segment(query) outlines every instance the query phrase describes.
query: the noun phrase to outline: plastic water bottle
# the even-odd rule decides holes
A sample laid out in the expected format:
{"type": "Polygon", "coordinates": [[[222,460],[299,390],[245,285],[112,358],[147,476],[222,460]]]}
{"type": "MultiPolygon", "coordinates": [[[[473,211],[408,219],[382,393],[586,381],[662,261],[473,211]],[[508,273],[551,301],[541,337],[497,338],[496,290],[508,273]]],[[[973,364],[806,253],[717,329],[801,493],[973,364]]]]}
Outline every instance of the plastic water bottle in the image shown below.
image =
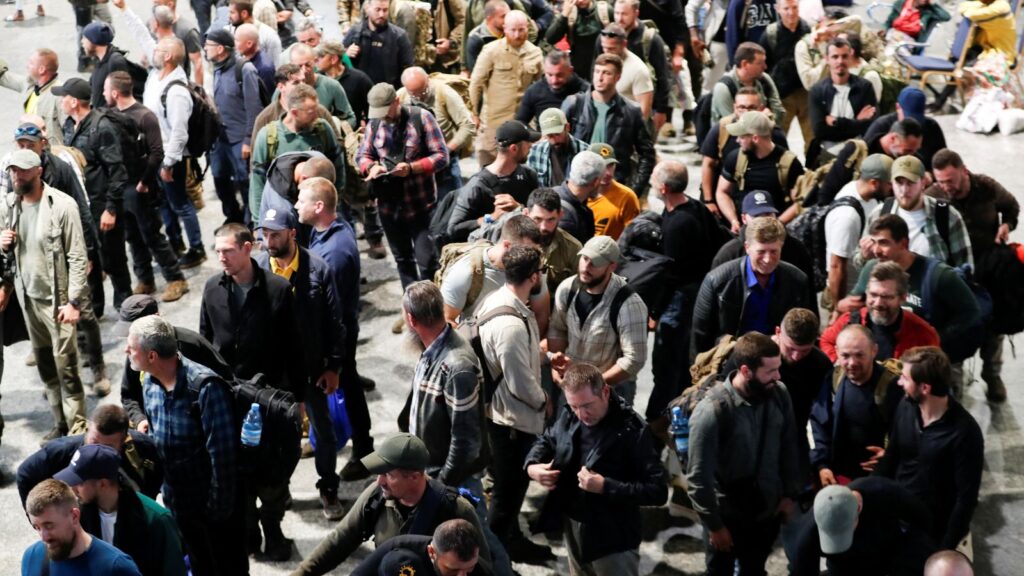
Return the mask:
{"type": "Polygon", "coordinates": [[[243,422],[241,433],[241,442],[244,447],[250,447],[254,448],[260,445],[262,430],[262,419],[260,411],[260,407],[258,403],[253,403],[243,422]]]}
{"type": "Polygon", "coordinates": [[[670,430],[675,443],[675,449],[680,462],[685,469],[688,458],[689,430],[688,419],[683,415],[681,407],[677,406],[672,408],[672,414],[670,430]]]}

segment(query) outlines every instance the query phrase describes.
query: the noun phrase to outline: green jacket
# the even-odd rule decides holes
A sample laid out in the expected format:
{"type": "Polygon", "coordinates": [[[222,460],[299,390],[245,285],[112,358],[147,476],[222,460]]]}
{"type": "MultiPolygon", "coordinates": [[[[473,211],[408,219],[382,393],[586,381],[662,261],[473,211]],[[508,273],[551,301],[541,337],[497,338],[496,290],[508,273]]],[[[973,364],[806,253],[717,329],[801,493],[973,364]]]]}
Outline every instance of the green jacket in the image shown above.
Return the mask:
{"type": "MultiPolygon", "coordinates": [[[[132,557],[143,576],[185,576],[184,551],[176,522],[170,512],[147,496],[122,487],[120,492],[112,545],[132,557]]],[[[81,506],[81,523],[83,528],[94,537],[103,539],[98,506],[95,501],[81,506]]]]}
{"type": "MultiPolygon", "coordinates": [[[[319,576],[329,572],[344,562],[365,541],[371,538],[378,544],[396,536],[409,534],[421,506],[431,491],[445,499],[450,494],[441,483],[435,480],[429,480],[424,497],[407,517],[403,517],[394,500],[382,499],[380,486],[375,482],[367,486],[338,525],[293,572],[290,576],[319,576]]],[[[480,522],[471,504],[463,497],[454,497],[454,509],[450,500],[439,506],[430,527],[429,535],[442,522],[457,518],[469,521],[483,534],[480,522]]],[[[490,563],[490,553],[485,540],[481,539],[480,559],[490,563]]]]}

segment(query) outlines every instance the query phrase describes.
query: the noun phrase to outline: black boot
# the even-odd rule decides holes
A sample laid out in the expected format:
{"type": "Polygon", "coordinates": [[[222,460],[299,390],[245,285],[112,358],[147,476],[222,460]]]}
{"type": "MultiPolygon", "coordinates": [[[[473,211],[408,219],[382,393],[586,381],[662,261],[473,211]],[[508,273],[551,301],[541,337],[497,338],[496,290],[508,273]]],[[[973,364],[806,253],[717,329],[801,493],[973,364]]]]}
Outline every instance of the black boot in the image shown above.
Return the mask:
{"type": "Polygon", "coordinates": [[[263,530],[265,537],[264,556],[269,560],[275,562],[283,562],[287,561],[292,557],[293,541],[284,536],[279,523],[263,522],[263,530]]]}

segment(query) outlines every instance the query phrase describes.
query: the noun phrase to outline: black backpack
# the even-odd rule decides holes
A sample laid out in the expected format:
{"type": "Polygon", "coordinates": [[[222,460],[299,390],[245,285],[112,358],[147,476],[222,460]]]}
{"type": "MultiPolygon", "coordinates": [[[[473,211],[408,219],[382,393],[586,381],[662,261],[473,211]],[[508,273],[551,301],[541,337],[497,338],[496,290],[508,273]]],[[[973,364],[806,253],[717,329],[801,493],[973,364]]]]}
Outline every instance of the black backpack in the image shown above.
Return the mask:
{"type": "MultiPolygon", "coordinates": [[[[265,85],[262,79],[257,73],[257,83],[259,91],[259,98],[262,106],[266,107],[270,103],[271,97],[271,93],[265,85]]],[[[251,63],[247,60],[237,60],[235,66],[234,65],[235,72],[234,76],[240,93],[244,94],[243,87],[243,70],[245,63],[251,63]]]]}
{"type": "Polygon", "coordinates": [[[627,251],[622,252],[616,273],[626,279],[629,288],[641,297],[648,309],[649,316],[657,318],[663,313],[667,306],[676,284],[675,277],[675,263],[673,259],[659,253],[636,247],[630,247],[627,251]]]}
{"type": "MultiPolygon", "coordinates": [[[[968,264],[952,268],[970,289],[981,311],[979,316],[975,323],[965,329],[944,338],[941,343],[941,347],[953,363],[961,362],[972,357],[982,345],[987,335],[986,328],[992,319],[993,313],[993,301],[988,291],[974,280],[974,276],[968,264]]],[[[922,282],[921,290],[922,308],[926,313],[922,315],[926,321],[934,324],[932,318],[927,313],[935,297],[935,285],[938,281],[935,271],[941,262],[933,258],[928,258],[926,272],[922,282]]]]}
{"type": "Polygon", "coordinates": [[[618,242],[620,253],[625,251],[632,247],[639,248],[660,254],[664,252],[662,224],[662,216],[652,211],[643,211],[628,224],[620,235],[618,242]]]}
{"type": "Polygon", "coordinates": [[[242,448],[240,455],[240,475],[270,484],[286,482],[294,471],[300,457],[301,425],[298,405],[292,393],[269,387],[261,373],[249,380],[236,378],[229,383],[218,376],[199,381],[189,383],[189,391],[192,401],[191,413],[196,419],[200,419],[199,393],[205,385],[224,385],[228,387],[234,402],[234,429],[240,439],[242,424],[253,403],[259,404],[261,409],[262,427],[260,445],[255,448],[242,448]]]}
{"type": "Polygon", "coordinates": [[[978,271],[976,277],[979,283],[987,289],[992,301],[993,312],[989,328],[991,333],[1010,335],[1024,331],[1024,265],[1018,257],[1018,243],[1011,244],[996,244],[978,264],[978,271]]]}
{"type": "Polygon", "coordinates": [[[147,68],[131,60],[127,56],[127,52],[119,48],[113,49],[122,56],[125,62],[128,73],[132,80],[132,90],[134,98],[141,102],[143,98],[145,86],[149,76],[149,72],[147,68]]]}
{"type": "Polygon", "coordinates": [[[449,223],[456,203],[459,190],[452,190],[441,199],[436,205],[432,213],[428,229],[428,235],[433,243],[437,255],[440,256],[442,248],[453,241],[448,232],[449,223]]]}
{"type": "Polygon", "coordinates": [[[799,240],[807,247],[811,254],[814,270],[814,291],[820,291],[824,289],[827,282],[828,272],[825,225],[827,215],[835,208],[842,206],[848,206],[854,208],[860,219],[860,229],[862,234],[867,219],[860,201],[852,196],[843,196],[824,206],[816,205],[806,209],[797,217],[786,226],[788,235],[799,240]]]}
{"type": "Polygon", "coordinates": [[[186,88],[192,100],[193,105],[191,114],[188,120],[188,138],[186,147],[190,155],[196,159],[208,153],[223,131],[223,124],[214,104],[209,96],[202,87],[190,81],[175,80],[168,83],[160,96],[165,118],[167,117],[167,96],[170,89],[174,86],[181,86],[186,88]]]}
{"type": "Polygon", "coordinates": [[[118,135],[124,165],[130,180],[135,183],[141,176],[144,170],[149,152],[145,137],[134,120],[127,114],[113,107],[101,108],[99,113],[113,125],[118,135]]]}

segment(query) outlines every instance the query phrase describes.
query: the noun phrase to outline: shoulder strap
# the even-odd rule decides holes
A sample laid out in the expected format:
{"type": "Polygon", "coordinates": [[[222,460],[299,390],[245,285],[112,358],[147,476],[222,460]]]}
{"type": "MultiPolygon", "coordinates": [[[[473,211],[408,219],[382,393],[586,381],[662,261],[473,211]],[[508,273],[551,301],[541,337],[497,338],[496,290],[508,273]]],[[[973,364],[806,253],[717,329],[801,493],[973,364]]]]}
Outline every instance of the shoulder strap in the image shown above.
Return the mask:
{"type": "Polygon", "coordinates": [[[737,94],[739,87],[735,80],[730,76],[726,75],[721,78],[721,82],[727,87],[733,97],[737,94]]]}
{"type": "Polygon", "coordinates": [[[778,175],[781,189],[788,195],[790,191],[788,184],[788,179],[791,167],[796,160],[796,156],[790,150],[785,150],[778,163],[778,175]]]}
{"type": "Polygon", "coordinates": [[[369,497],[364,505],[363,514],[366,521],[362,523],[361,532],[362,541],[369,541],[374,535],[374,528],[376,525],[376,518],[380,511],[384,505],[384,498],[380,489],[376,489],[374,493],[369,497]]]}
{"type": "Polygon", "coordinates": [[[620,336],[618,321],[618,317],[622,306],[626,300],[636,292],[627,284],[625,283],[615,295],[612,300],[609,307],[609,312],[610,322],[617,337],[620,336]]]}
{"type": "Polygon", "coordinates": [[[267,156],[266,156],[268,164],[270,160],[276,158],[278,145],[278,124],[279,120],[274,120],[267,125],[267,134],[266,138],[267,150],[267,156]]]}
{"type": "Polygon", "coordinates": [[[922,317],[929,322],[933,321],[927,311],[932,310],[931,303],[934,296],[934,291],[937,287],[939,276],[936,272],[940,261],[934,258],[927,258],[926,270],[921,285],[921,301],[922,317]]]}
{"type": "Polygon", "coordinates": [[[737,154],[737,159],[734,171],[734,178],[736,182],[737,191],[741,191],[744,189],[745,181],[745,173],[748,167],[749,162],[746,154],[740,150],[737,154]]]}
{"type": "Polygon", "coordinates": [[[863,232],[866,221],[866,216],[862,205],[858,199],[852,196],[845,196],[835,200],[833,205],[829,209],[829,211],[837,207],[846,206],[853,208],[856,212],[860,220],[860,231],[863,232]]]}
{"type": "MultiPolygon", "coordinates": [[[[167,106],[167,98],[171,88],[176,85],[184,87],[187,90],[189,90],[187,83],[179,79],[169,82],[161,94],[160,99],[165,119],[168,117],[167,106]]],[[[189,91],[189,92],[191,96],[191,91],[189,91]]]]}
{"type": "Polygon", "coordinates": [[[934,216],[936,226],[938,230],[939,234],[945,245],[947,254],[947,263],[951,262],[952,254],[952,250],[950,240],[950,206],[948,202],[939,200],[936,204],[934,216]]]}
{"type": "Polygon", "coordinates": [[[733,115],[725,116],[719,121],[718,146],[718,154],[719,162],[723,161],[724,148],[728,142],[730,135],[727,129],[727,124],[733,120],[734,120],[733,115]]]}
{"type": "Polygon", "coordinates": [[[482,292],[485,272],[484,258],[486,257],[487,246],[482,246],[471,249],[470,259],[471,269],[471,282],[469,291],[467,295],[465,307],[469,306],[476,302],[482,292]]]}
{"type": "Polygon", "coordinates": [[[896,207],[894,197],[890,196],[889,198],[885,199],[882,205],[881,214],[892,214],[896,213],[896,207]]]}
{"type": "Polygon", "coordinates": [[[529,331],[529,324],[527,319],[524,315],[520,314],[518,310],[511,306],[505,305],[494,308],[477,318],[477,329],[481,328],[490,321],[496,318],[504,316],[515,316],[521,318],[529,331]]]}
{"type": "Polygon", "coordinates": [[[856,308],[852,310],[851,309],[850,313],[848,325],[853,324],[859,325],[864,323],[862,322],[861,312],[860,308],[856,308]]]}

